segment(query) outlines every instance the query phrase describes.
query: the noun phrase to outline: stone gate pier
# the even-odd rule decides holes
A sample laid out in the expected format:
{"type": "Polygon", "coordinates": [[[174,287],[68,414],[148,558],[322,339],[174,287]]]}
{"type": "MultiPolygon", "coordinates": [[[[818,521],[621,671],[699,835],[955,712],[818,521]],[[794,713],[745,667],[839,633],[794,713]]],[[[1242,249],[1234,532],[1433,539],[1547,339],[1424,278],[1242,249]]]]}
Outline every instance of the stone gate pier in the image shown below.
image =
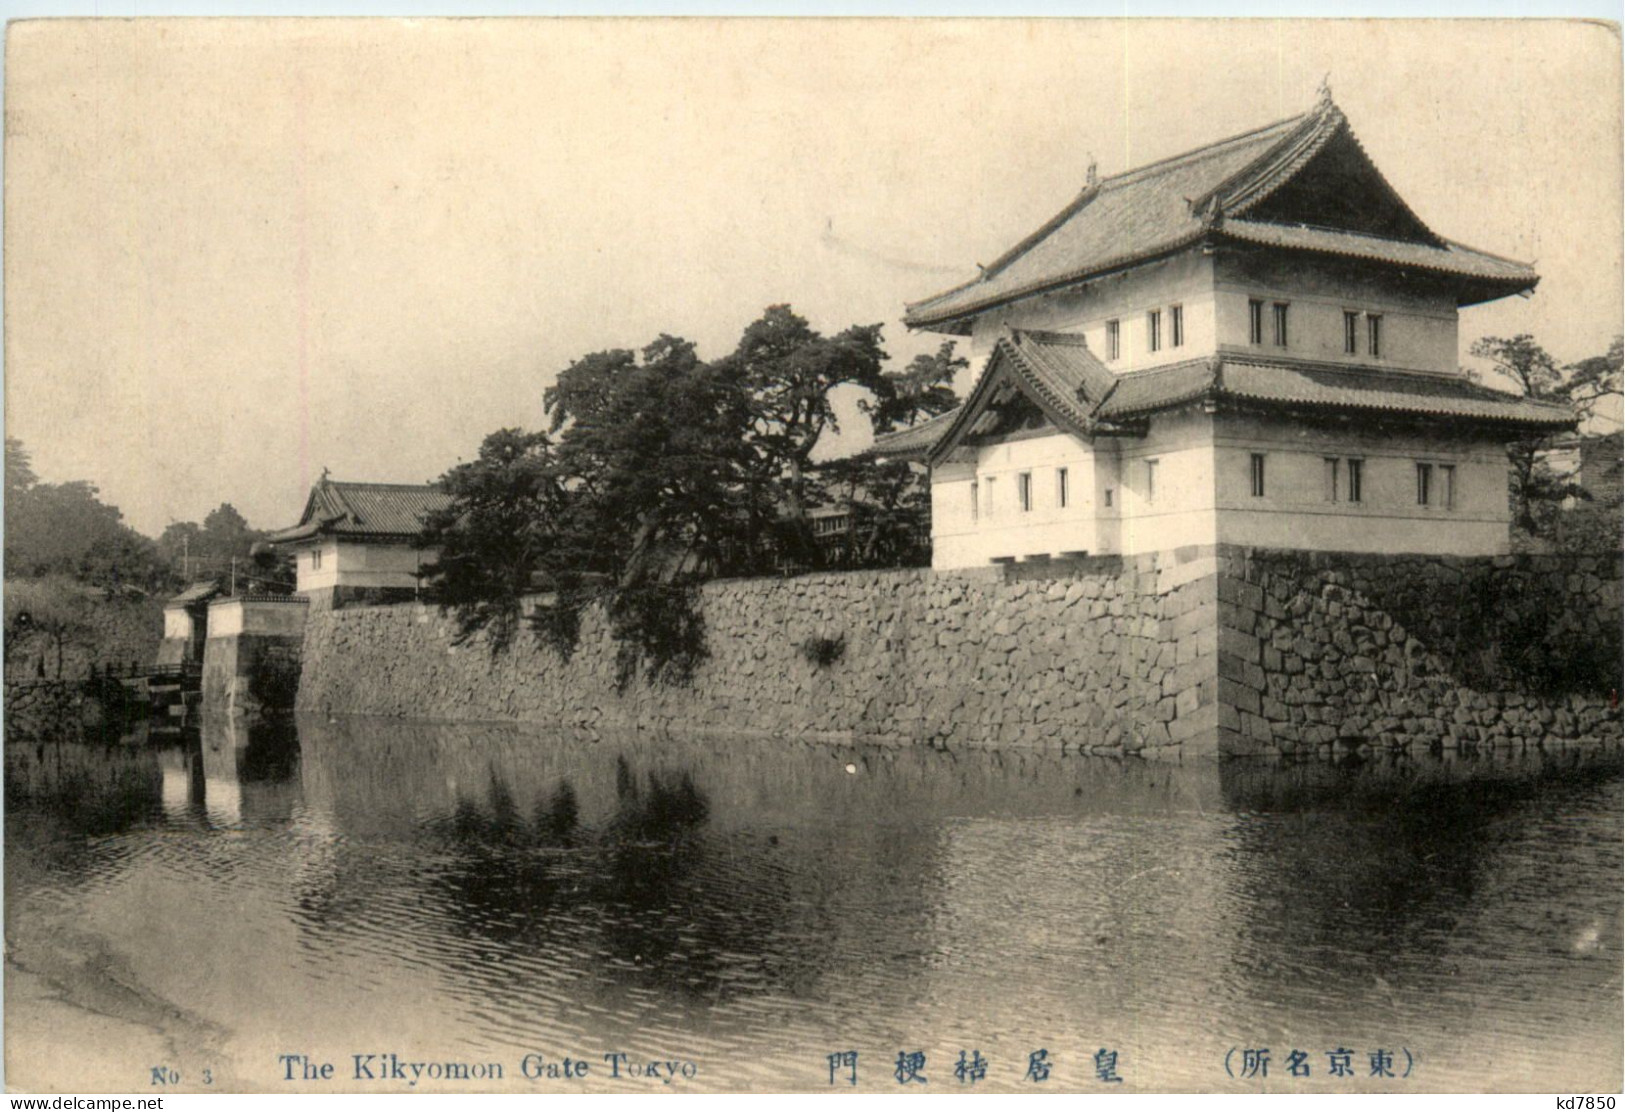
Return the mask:
{"type": "Polygon", "coordinates": [[[301,670],[302,647],[309,601],[302,596],[240,595],[213,600],[208,607],[207,636],[203,650],[202,700],[205,715],[251,715],[292,709],[301,670]]]}

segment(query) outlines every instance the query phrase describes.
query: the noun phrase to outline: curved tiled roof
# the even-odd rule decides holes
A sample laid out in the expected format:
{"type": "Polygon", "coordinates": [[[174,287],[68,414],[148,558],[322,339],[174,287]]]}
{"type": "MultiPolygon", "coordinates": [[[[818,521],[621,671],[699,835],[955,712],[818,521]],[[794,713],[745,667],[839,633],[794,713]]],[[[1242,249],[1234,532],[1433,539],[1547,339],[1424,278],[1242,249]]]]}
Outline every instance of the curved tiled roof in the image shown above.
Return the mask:
{"type": "Polygon", "coordinates": [[[1192,400],[1210,392],[1217,380],[1219,364],[1215,358],[1201,358],[1121,375],[1115,390],[1102,408],[1102,417],[1124,418],[1192,400]]]}
{"type": "Polygon", "coordinates": [[[1082,336],[1045,332],[1006,329],[996,343],[976,386],[930,448],[927,456],[935,463],[965,435],[996,398],[1000,383],[1011,380],[1056,426],[1082,436],[1092,436],[1096,427],[1096,412],[1118,384],[1119,379],[1094,356],[1082,336]]]}
{"type": "Polygon", "coordinates": [[[1547,429],[1572,428],[1578,422],[1575,414],[1567,405],[1521,397],[1481,385],[1462,376],[1400,373],[1374,369],[1225,359],[1222,369],[1221,395],[1266,402],[1347,410],[1370,410],[1461,419],[1466,418],[1547,429]]]}
{"type": "Polygon", "coordinates": [[[1202,236],[1203,226],[1187,199],[1206,194],[1252,163],[1304,121],[1296,117],[1176,157],[1107,178],[1084,190],[1067,208],[988,267],[977,280],[908,306],[904,321],[913,328],[943,322],[1191,243],[1202,236]]]}
{"type": "Polygon", "coordinates": [[[206,601],[223,592],[218,583],[211,580],[194,583],[165,603],[166,607],[183,607],[193,604],[206,601]]]}
{"type": "Polygon", "coordinates": [[[889,454],[928,458],[937,463],[958,445],[997,396],[1001,383],[1012,382],[1061,429],[1083,437],[1133,427],[1135,419],[1201,399],[1228,400],[1281,409],[1323,408],[1330,411],[1386,413],[1422,418],[1435,417],[1540,431],[1574,428],[1578,418],[1567,405],[1520,397],[1490,388],[1462,376],[1285,359],[1223,355],[1117,375],[1102,366],[1079,337],[1006,329],[964,406],[907,432],[908,440],[892,440],[889,454]]]}
{"type": "Polygon", "coordinates": [[[1443,240],[1440,246],[1391,239],[1336,229],[1232,219],[1225,222],[1221,230],[1222,236],[1263,245],[1293,248],[1388,262],[1461,276],[1533,283],[1537,276],[1528,265],[1443,240]]]}
{"type": "Polygon", "coordinates": [[[1028,388],[1027,392],[1040,407],[1060,423],[1083,433],[1092,432],[1095,412],[1117,384],[1119,378],[1096,359],[1081,336],[1011,329],[997,342],[996,349],[1008,357],[1012,371],[1028,388]]]}
{"type": "Polygon", "coordinates": [[[1086,188],[1062,211],[990,265],[974,280],[906,307],[907,326],[965,333],[970,319],[989,309],[1179,251],[1211,237],[1414,266],[1470,280],[1472,301],[1532,287],[1538,279],[1530,267],[1445,241],[1426,228],[1363,153],[1342,112],[1327,98],[1310,112],[1103,180],[1086,188]],[[1404,238],[1390,238],[1240,218],[1291,181],[1334,140],[1352,152],[1363,181],[1371,184],[1407,230],[1404,238]]]}
{"type": "Polygon", "coordinates": [[[902,459],[923,458],[961,410],[962,405],[911,427],[878,435],[870,449],[864,455],[902,459]]]}
{"type": "Polygon", "coordinates": [[[355,537],[416,537],[422,530],[424,520],[428,514],[449,504],[449,495],[429,485],[341,482],[323,478],[312,488],[299,524],[269,535],[268,540],[276,543],[298,540],[321,534],[355,537]]]}

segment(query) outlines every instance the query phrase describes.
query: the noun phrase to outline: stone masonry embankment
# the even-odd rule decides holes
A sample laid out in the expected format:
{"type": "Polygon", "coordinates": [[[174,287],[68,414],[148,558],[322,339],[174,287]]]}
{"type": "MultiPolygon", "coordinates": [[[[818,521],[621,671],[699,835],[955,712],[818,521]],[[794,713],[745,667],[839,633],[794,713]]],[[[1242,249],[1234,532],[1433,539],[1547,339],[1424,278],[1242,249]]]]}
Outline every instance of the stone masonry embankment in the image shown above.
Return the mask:
{"type": "Polygon", "coordinates": [[[1190,548],[1128,559],[1011,566],[966,573],[869,572],[711,583],[700,592],[709,655],[685,688],[634,683],[616,691],[615,645],[601,614],[585,614],[578,647],[567,662],[526,634],[496,657],[479,638],[456,646],[450,619],[421,604],[312,611],[306,627],[298,705],[305,711],[449,719],[535,721],[564,727],[798,736],[899,744],[1046,749],[1178,759],[1218,754],[1323,755],[1347,750],[1619,743],[1620,569],[1617,559],[1366,557],[1223,548],[1190,548]]]}
{"type": "Polygon", "coordinates": [[[1484,558],[1355,555],[1230,548],[1220,550],[1218,580],[1220,747],[1225,753],[1295,754],[1367,746],[1383,750],[1547,747],[1571,743],[1619,742],[1622,622],[1621,558],[1531,555],[1484,558]]]}
{"type": "Polygon", "coordinates": [[[1184,742],[1211,737],[1216,721],[1213,640],[1181,637],[1181,618],[1193,609],[1213,610],[1213,588],[1205,560],[1168,555],[1126,561],[1085,561],[1073,566],[940,575],[927,571],[868,572],[711,583],[700,596],[710,654],[686,688],[650,686],[637,679],[621,694],[614,689],[615,648],[601,614],[585,614],[578,648],[567,663],[525,634],[506,653],[493,657],[481,641],[452,645],[452,623],[431,607],[415,605],[312,611],[307,626],[298,706],[316,712],[549,722],[572,728],[633,728],[805,735],[881,742],[1177,754],[1184,742]],[[820,665],[812,648],[820,642],[836,658],[820,665]]]}

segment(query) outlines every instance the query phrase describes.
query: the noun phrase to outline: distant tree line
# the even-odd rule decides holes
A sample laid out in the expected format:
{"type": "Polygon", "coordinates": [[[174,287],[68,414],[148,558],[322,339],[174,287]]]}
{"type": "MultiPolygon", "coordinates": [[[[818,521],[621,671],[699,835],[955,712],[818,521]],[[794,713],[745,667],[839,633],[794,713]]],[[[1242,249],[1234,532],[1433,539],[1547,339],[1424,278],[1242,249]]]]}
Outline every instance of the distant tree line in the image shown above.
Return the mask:
{"type": "Polygon", "coordinates": [[[132,589],[140,591],[161,590],[172,583],[171,573],[153,541],[124,524],[120,510],[101,501],[97,487],[84,480],[55,484],[40,482],[21,441],[7,437],[5,460],[4,554],[6,578],[60,576],[113,591],[132,589]]]}
{"type": "Polygon", "coordinates": [[[908,465],[863,457],[822,464],[815,457],[825,434],[840,431],[832,394],[844,387],[861,392],[860,409],[876,434],[912,425],[956,406],[951,379],[966,363],[948,342],[899,373],[886,373],[880,325],[856,325],[827,337],[785,305],[776,305],[745,328],[733,352],[705,361],[690,341],[664,334],[642,348],[599,351],[573,361],[543,394],[546,431],[500,430],[486,437],[475,460],[451,468],[439,481],[452,499],[428,521],[423,540],[441,554],[428,571],[430,592],[457,620],[463,637],[483,630],[499,651],[522,629],[521,598],[540,591],[550,598],[533,619],[534,630],[564,653],[572,651],[583,607],[604,604],[620,646],[622,683],[639,673],[680,681],[703,654],[703,632],[692,603],[694,585],[710,577],[824,568],[928,563],[929,507],[927,484],[908,465]],[[821,544],[812,523],[821,506],[846,510],[840,545],[821,544]]]}
{"type": "Polygon", "coordinates": [[[201,523],[172,523],[156,541],[129,527],[118,508],[102,501],[97,486],[82,480],[54,484],[40,481],[24,443],[8,436],[5,443],[4,559],[5,655],[8,666],[32,660],[41,673],[61,677],[66,664],[100,657],[113,649],[108,630],[159,622],[154,606],[190,582],[216,580],[226,587],[234,583],[239,592],[291,593],[295,581],[288,561],[258,546],[265,533],[253,528],[229,502],[210,512],[201,523]],[[114,610],[125,605],[138,608],[122,622],[114,610]]]}
{"type": "Polygon", "coordinates": [[[235,567],[239,590],[292,590],[292,571],[267,560],[261,544],[267,532],[253,528],[230,503],[223,503],[198,522],[171,523],[155,541],[127,525],[119,508],[102,501],[97,486],[82,480],[53,484],[39,481],[30,456],[20,439],[6,437],[4,543],[6,579],[61,577],[112,593],[166,594],[196,580],[229,579],[235,567]]]}

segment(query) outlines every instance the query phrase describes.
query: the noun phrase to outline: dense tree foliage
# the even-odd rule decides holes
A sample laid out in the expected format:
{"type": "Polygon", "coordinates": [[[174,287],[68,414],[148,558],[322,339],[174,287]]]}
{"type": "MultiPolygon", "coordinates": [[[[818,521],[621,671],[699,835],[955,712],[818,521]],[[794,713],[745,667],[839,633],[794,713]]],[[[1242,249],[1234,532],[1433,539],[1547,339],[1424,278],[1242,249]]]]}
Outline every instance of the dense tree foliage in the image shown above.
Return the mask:
{"type": "Polygon", "coordinates": [[[901,461],[856,457],[826,463],[818,470],[823,490],[833,504],[844,511],[848,521],[839,544],[827,547],[823,554],[827,566],[860,568],[922,566],[930,563],[930,493],[924,467],[901,461]]]}
{"type": "Polygon", "coordinates": [[[521,598],[536,586],[545,584],[565,560],[568,551],[560,541],[567,519],[564,493],[554,467],[549,439],[543,434],[503,428],[487,437],[474,461],[453,467],[439,482],[452,497],[448,508],[430,515],[425,524],[424,543],[438,549],[438,559],[426,567],[436,599],[458,615],[460,636],[465,637],[487,628],[498,649],[508,645],[519,625],[521,598]]]}
{"type": "Polygon", "coordinates": [[[188,581],[210,578],[224,581],[234,576],[239,590],[261,593],[284,593],[292,590],[295,577],[291,561],[287,556],[268,552],[264,542],[266,531],[253,528],[232,504],[224,503],[206,515],[201,525],[191,521],[171,523],[158,538],[157,547],[163,557],[182,579],[188,581]]]}
{"type": "Polygon", "coordinates": [[[807,514],[817,500],[809,475],[815,451],[826,431],[840,431],[831,396],[835,388],[851,385],[877,394],[889,392],[880,366],[887,357],[881,345],[881,325],[851,326],[832,338],[823,336],[786,305],[774,305],[746,328],[735,351],[718,365],[726,381],[747,400],[750,419],[748,441],[753,451],[756,488],[771,491],[776,500],[775,545],[803,564],[816,562],[816,547],[807,514]]]}
{"type": "Polygon", "coordinates": [[[90,613],[100,594],[88,585],[62,574],[52,574],[41,578],[8,581],[4,593],[5,629],[5,658],[8,669],[18,662],[19,656],[35,643],[43,641],[49,650],[39,657],[40,668],[55,678],[63,677],[65,652],[71,647],[86,647],[96,634],[90,613]]]}
{"type": "Polygon", "coordinates": [[[585,356],[566,369],[543,397],[552,432],[559,436],[555,458],[559,476],[570,488],[578,563],[586,570],[603,573],[622,589],[678,574],[713,571],[728,560],[730,542],[761,520],[764,505],[755,479],[758,448],[748,437],[752,412],[732,368],[701,362],[690,342],[664,335],[637,353],[619,349],[585,356]]]}
{"type": "Polygon", "coordinates": [[[1563,381],[1559,389],[1560,395],[1573,404],[1584,417],[1594,417],[1599,403],[1608,398],[1618,399],[1621,393],[1622,369],[1625,365],[1625,337],[1615,336],[1606,353],[1581,360],[1564,368],[1563,381]]]}
{"type": "Polygon", "coordinates": [[[5,565],[7,578],[65,576],[111,590],[134,588],[142,590],[164,589],[172,583],[172,573],[152,542],[123,523],[121,511],[99,500],[97,487],[84,481],[53,484],[40,482],[32,469],[30,457],[20,441],[6,438],[5,565]]]}
{"type": "Polygon", "coordinates": [[[455,468],[440,481],[453,498],[423,537],[443,553],[429,572],[431,593],[456,616],[464,636],[485,629],[495,650],[511,643],[527,592],[540,598],[532,623],[559,650],[571,652],[585,606],[601,602],[618,643],[621,683],[637,675],[680,683],[705,655],[703,625],[694,606],[694,584],[713,575],[761,573],[786,567],[898,565],[928,560],[928,500],[919,476],[906,465],[860,460],[818,465],[814,457],[826,432],[839,431],[832,392],[847,387],[865,392],[861,406],[876,430],[887,431],[953,407],[952,376],[966,365],[947,344],[898,375],[885,375],[879,325],[855,326],[827,337],[782,304],[746,327],[735,350],[712,363],[701,359],[690,341],[664,334],[640,350],[615,349],[588,354],[571,363],[544,394],[547,434],[505,430],[488,437],[476,462],[455,468]],[[850,541],[819,546],[809,525],[811,510],[834,503],[849,509],[850,541]]]}
{"type": "MultiPolygon", "coordinates": [[[[1589,506],[1591,493],[1551,465],[1552,436],[1528,436],[1512,442],[1508,447],[1510,495],[1515,527],[1526,538],[1567,547],[1619,549],[1618,506],[1589,506]]],[[[1616,335],[1607,352],[1563,367],[1528,333],[1509,337],[1486,336],[1473,343],[1470,354],[1488,362],[1490,373],[1521,395],[1539,400],[1559,401],[1572,405],[1584,422],[1596,416],[1598,403],[1621,394],[1622,338],[1616,335]]]]}
{"type": "Polygon", "coordinates": [[[228,584],[234,574],[238,591],[285,593],[293,589],[294,573],[288,557],[268,551],[262,531],[253,528],[233,506],[225,502],[206,516],[203,522],[172,523],[156,542],[126,525],[118,509],[101,501],[97,488],[86,480],[55,484],[40,482],[25,446],[15,438],[6,438],[5,575],[10,580],[59,576],[113,592],[163,595],[192,580],[213,578],[228,584]]]}
{"type": "Polygon", "coordinates": [[[859,403],[870,418],[876,434],[891,432],[900,427],[912,427],[919,422],[948,412],[960,403],[953,389],[953,380],[958,373],[968,367],[968,360],[956,356],[954,341],[945,341],[935,353],[918,355],[903,372],[884,375],[873,399],[859,403]]]}

